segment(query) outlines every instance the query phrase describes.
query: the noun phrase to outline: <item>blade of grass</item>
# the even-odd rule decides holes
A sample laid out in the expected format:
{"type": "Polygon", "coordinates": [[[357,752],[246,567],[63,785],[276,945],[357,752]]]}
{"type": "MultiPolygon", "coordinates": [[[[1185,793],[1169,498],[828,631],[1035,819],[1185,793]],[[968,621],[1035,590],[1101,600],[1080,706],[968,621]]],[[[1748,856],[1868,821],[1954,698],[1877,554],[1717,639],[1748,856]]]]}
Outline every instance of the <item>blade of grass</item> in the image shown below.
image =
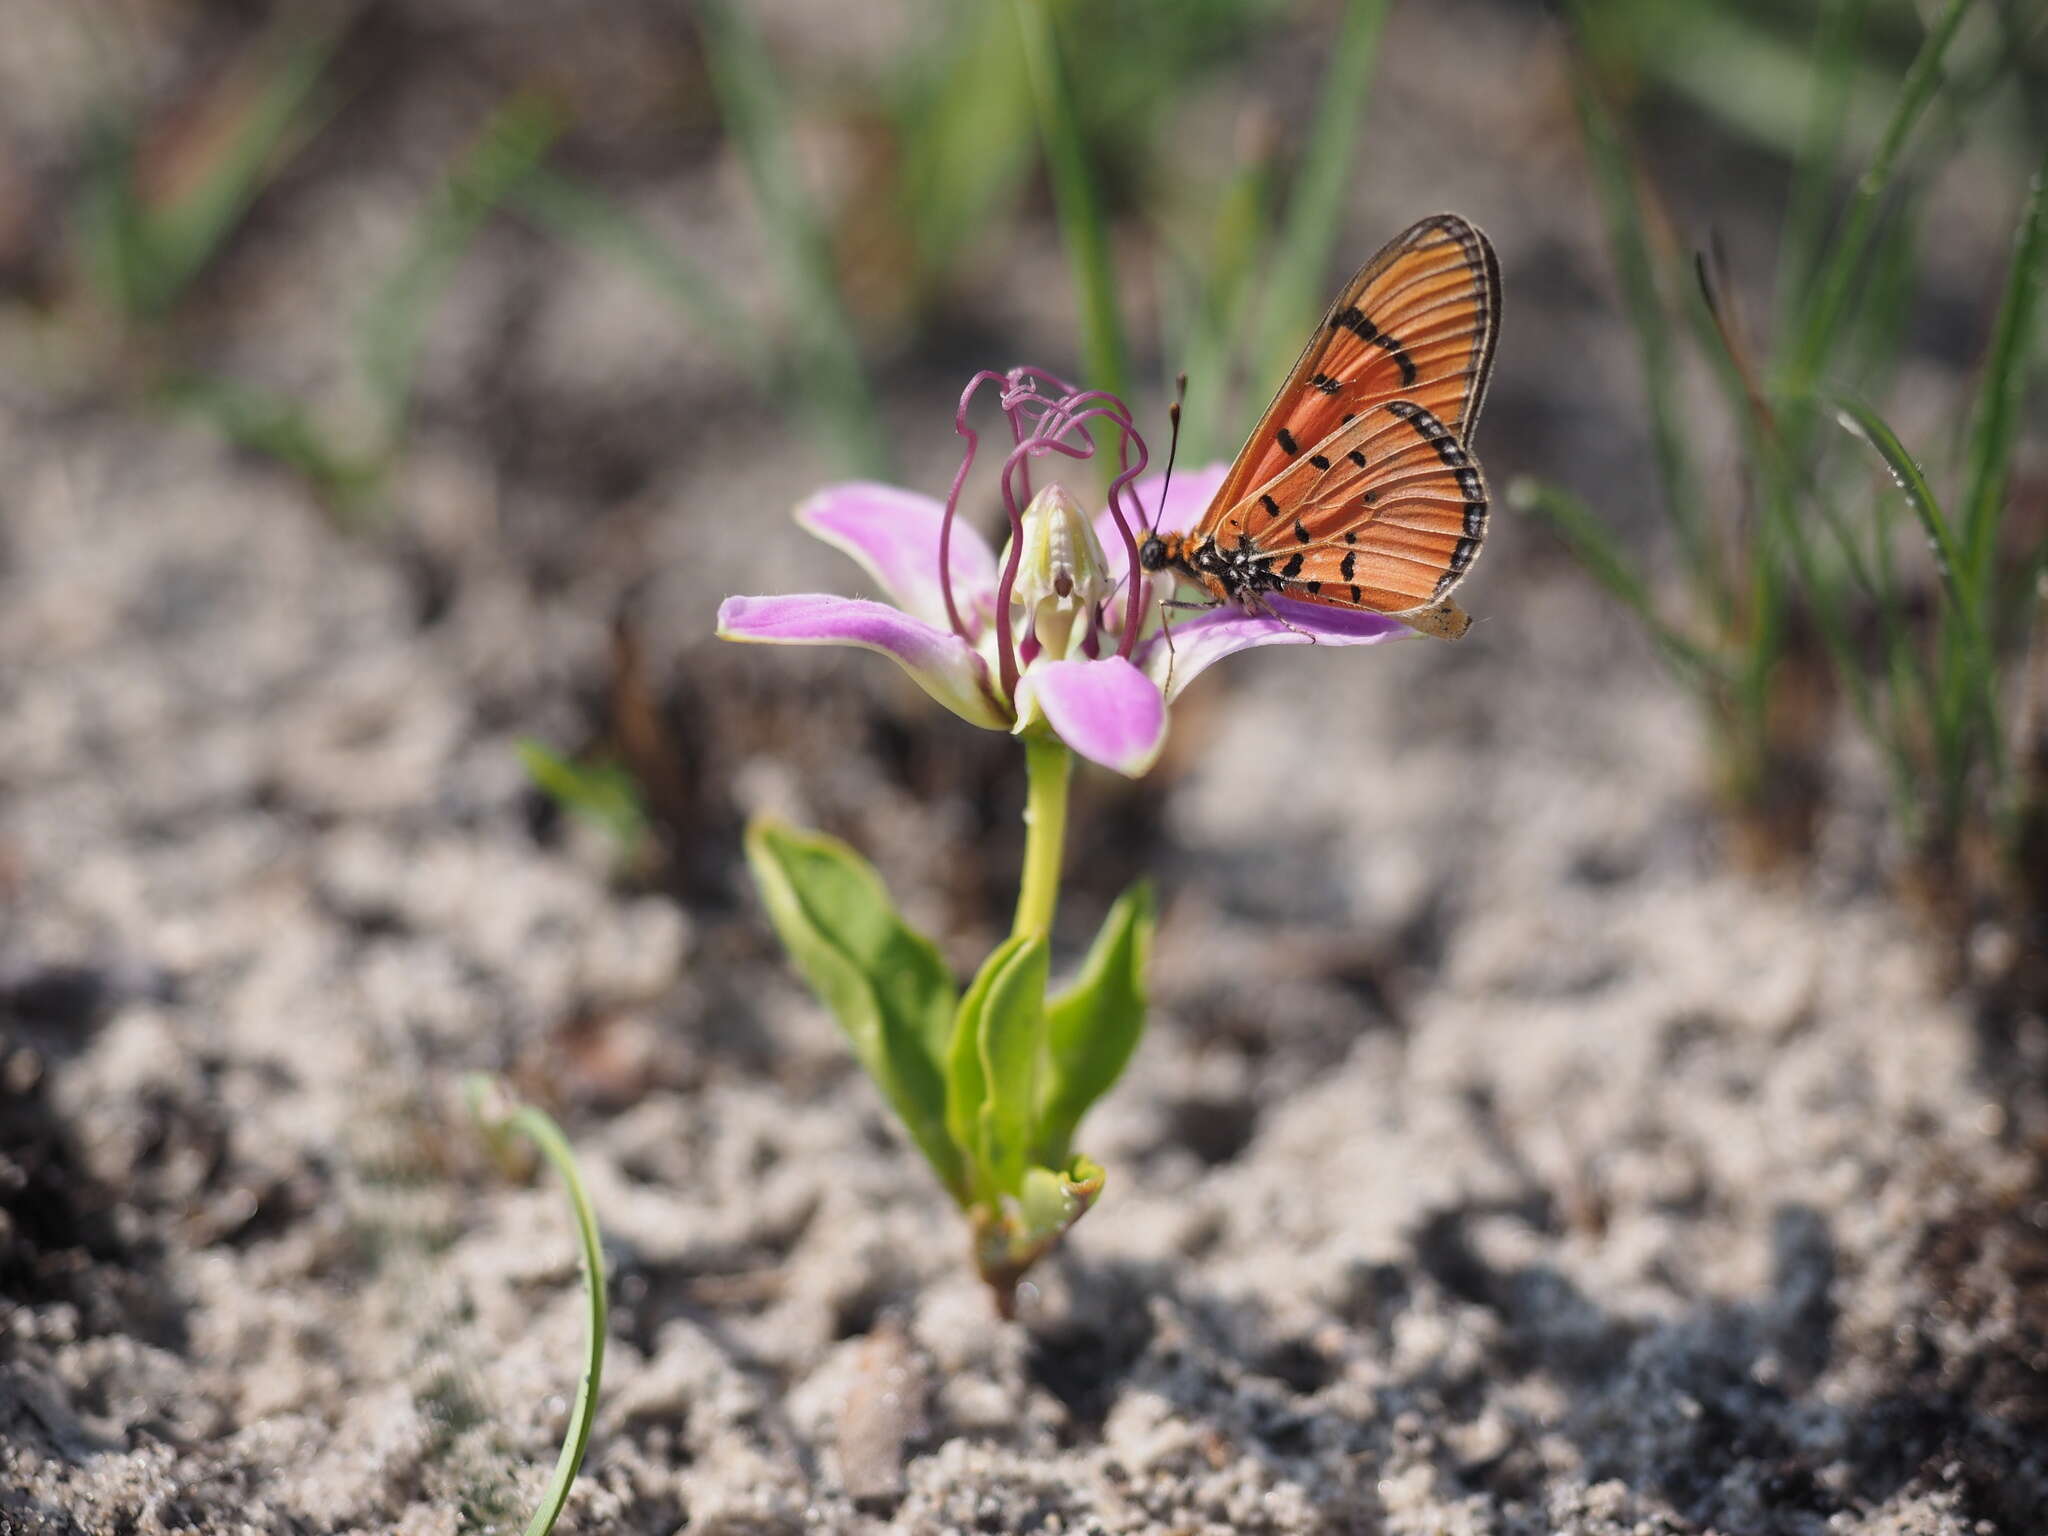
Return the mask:
{"type": "Polygon", "coordinates": [[[1178,353],[1190,384],[1182,425],[1182,449],[1191,464],[1233,451],[1235,444],[1217,441],[1219,425],[1233,392],[1233,360],[1250,321],[1258,286],[1254,281],[1274,200],[1275,176],[1270,155],[1255,149],[1235,170],[1219,199],[1204,260],[1185,262],[1179,284],[1189,298],[1177,311],[1190,319],[1178,353]]]}
{"type": "Polygon", "coordinates": [[[588,1447],[602,1374],[607,1328],[607,1297],[601,1239],[595,1213],[568,1141],[551,1118],[534,1106],[508,1102],[502,1090],[489,1078],[480,1074],[465,1079],[464,1092],[472,1117],[501,1155],[514,1135],[526,1137],[553,1168],[562,1183],[576,1226],[586,1305],[586,1354],[574,1405],[554,1472],[526,1529],[523,1536],[548,1536],[561,1514],[588,1447]]]}
{"type": "Polygon", "coordinates": [[[1874,580],[1834,502],[1794,457],[1785,431],[1706,255],[1696,259],[1696,309],[1710,359],[1720,374],[1741,425],[1755,496],[1764,514],[1752,530],[1750,632],[1739,676],[1738,699],[1745,740],[1754,749],[1767,749],[1772,691],[1787,641],[1794,602],[1800,604],[1818,633],[1856,718],[1888,766],[1896,813],[1909,816],[1913,782],[1912,765],[1892,719],[1881,713],[1858,655],[1847,601],[1835,569],[1823,564],[1799,512],[1804,503],[1833,531],[1845,566],[1873,598],[1878,596],[1874,580]],[[1797,587],[1788,584],[1779,551],[1788,556],[1797,587]]]}
{"type": "Polygon", "coordinates": [[[1785,393],[1796,398],[1809,394],[1830,352],[1850,304],[1882,206],[1895,181],[1904,147],[1940,85],[1942,61],[1973,0],[1951,0],[1928,33],[1900,88],[1894,109],[1874,156],[1858,180],[1833,244],[1814,281],[1812,300],[1804,306],[1802,320],[1789,353],[1784,379],[1785,393]]]}
{"type": "Polygon", "coordinates": [[[254,43],[233,71],[215,86],[192,127],[167,135],[161,155],[141,152],[138,124],[102,115],[89,130],[79,215],[89,274],[130,315],[157,316],[168,310],[220,249],[265,185],[283,165],[289,145],[310,138],[316,126],[310,104],[316,85],[351,16],[346,10],[319,24],[291,15],[254,43]],[[144,161],[160,161],[146,174],[144,161]]]}
{"type": "Polygon", "coordinates": [[[793,387],[851,471],[886,478],[890,457],[854,333],[837,284],[827,232],[805,192],[788,136],[791,110],[767,50],[746,11],[729,0],[699,0],[695,7],[710,79],[724,123],[745,166],[795,318],[793,387]]]}
{"type": "Polygon", "coordinates": [[[345,9],[321,22],[287,11],[275,34],[259,42],[245,78],[231,79],[225,118],[196,171],[170,201],[144,213],[153,263],[148,308],[165,309],[213,258],[278,167],[288,141],[310,137],[313,93],[352,16],[345,9]]]}
{"type": "Polygon", "coordinates": [[[326,435],[298,404],[213,375],[189,372],[170,375],[158,386],[166,403],[204,419],[232,443],[282,463],[308,480],[326,499],[332,512],[345,524],[357,521],[364,501],[374,493],[382,472],[382,464],[350,456],[333,447],[326,435]]]}
{"type": "MultiPolygon", "coordinates": [[[[1682,426],[1678,351],[1647,236],[1648,218],[1637,187],[1636,172],[1617,123],[1590,72],[1587,58],[1575,52],[1571,70],[1574,101],[1641,365],[1651,420],[1653,450],[1667,515],[1678,538],[1694,593],[1718,623],[1725,624],[1730,607],[1697,493],[1698,483],[1682,426]]],[[[1580,0],[1572,8],[1582,35],[1589,26],[1590,7],[1580,0]]]]}
{"type": "Polygon", "coordinates": [[[1777,282],[1779,334],[1788,333],[1808,296],[1825,237],[1833,181],[1842,153],[1858,43],[1869,0],[1822,0],[1815,31],[1807,126],[1796,158],[1786,211],[1777,282]]]}
{"type": "Polygon", "coordinates": [[[896,115],[904,215],[917,251],[921,289],[942,281],[964,248],[989,224],[993,212],[1011,200],[1033,165],[1031,85],[1017,42],[1014,20],[997,4],[955,8],[946,36],[914,61],[918,75],[900,94],[896,115]]]}
{"type": "MultiPolygon", "coordinates": [[[[2003,743],[2000,731],[1996,668],[1983,623],[1984,614],[1964,561],[1964,551],[1919,465],[1890,426],[1867,405],[1852,399],[1829,399],[1842,427],[1869,443],[1879,455],[1928,538],[1943,589],[1949,600],[1945,613],[1958,637],[1938,686],[1936,718],[1959,732],[1973,716],[1982,725],[1986,760],[1996,783],[2003,778],[2003,743]]],[[[1951,805],[1959,804],[1968,767],[1967,745],[1958,743],[1955,759],[1945,766],[1943,788],[1951,805]]]]}
{"type": "Polygon", "coordinates": [[[2048,155],[2030,181],[2014,237],[2013,256],[1973,414],[1962,515],[1961,545],[1966,574],[1987,629],[1996,624],[1993,612],[1997,530],[2002,517],[2031,351],[2035,343],[2044,267],[2048,267],[2048,155]]]}
{"type": "Polygon", "coordinates": [[[1379,42],[1388,11],[1387,0],[1350,0],[1330,57],[1300,169],[1294,179],[1259,322],[1256,397],[1263,402],[1277,390],[1300,349],[1301,340],[1324,312],[1329,270],[1352,185],[1351,168],[1378,57],[1379,42]]]}
{"type": "MultiPolygon", "coordinates": [[[[1910,755],[1915,744],[1907,735],[1917,721],[1926,734],[1925,750],[1939,752],[1943,745],[1936,724],[1939,707],[1933,671],[1914,644],[1899,601],[1899,586],[1894,559],[1895,521],[1892,497],[1881,493],[1873,497],[1872,514],[1880,622],[1885,649],[1885,673],[1892,733],[1900,739],[1901,751],[1910,755]]],[[[1917,797],[1908,794],[1900,806],[1909,843],[1918,843],[1923,830],[1917,797]]]]}
{"type": "Polygon", "coordinates": [[[1128,357],[1110,247],[1108,218],[1091,164],[1059,43],[1052,0],[1013,0],[1013,10],[1025,59],[1062,237],[1081,306],[1082,356],[1086,384],[1129,399],[1128,357]]]}
{"type": "Polygon", "coordinates": [[[1864,440],[1878,453],[1926,534],[1943,588],[1952,604],[1969,621],[1974,621],[1975,607],[1967,588],[1963,552],[1922,469],[1891,428],[1871,407],[1855,398],[1826,397],[1843,429],[1864,440]]]}
{"type": "Polygon", "coordinates": [[[386,435],[395,443],[409,413],[419,355],[429,316],[485,221],[538,162],[563,126],[554,106],[536,95],[518,95],[489,115],[475,145],[458,162],[415,225],[402,260],[374,296],[361,321],[359,344],[364,374],[384,414],[386,435]]]}
{"type": "Polygon", "coordinates": [[[1696,678],[1713,679],[1725,676],[1721,661],[1666,622],[1658,612],[1646,582],[1625,556],[1619,543],[1581,500],[1562,489],[1520,477],[1509,485],[1508,502],[1517,512],[1537,516],[1552,529],[1599,584],[1631,610],[1673,662],[1696,678]]]}
{"type": "MultiPolygon", "coordinates": [[[[1812,126],[1813,50],[1755,17],[1757,10],[1793,11],[1792,6],[1748,7],[1682,1],[1653,8],[1645,5],[1633,28],[1637,67],[1695,108],[1752,145],[1791,162],[1798,159],[1812,126]]],[[[1879,117],[1896,90],[1895,82],[1850,56],[1842,111],[1851,123],[1879,117]]]]}

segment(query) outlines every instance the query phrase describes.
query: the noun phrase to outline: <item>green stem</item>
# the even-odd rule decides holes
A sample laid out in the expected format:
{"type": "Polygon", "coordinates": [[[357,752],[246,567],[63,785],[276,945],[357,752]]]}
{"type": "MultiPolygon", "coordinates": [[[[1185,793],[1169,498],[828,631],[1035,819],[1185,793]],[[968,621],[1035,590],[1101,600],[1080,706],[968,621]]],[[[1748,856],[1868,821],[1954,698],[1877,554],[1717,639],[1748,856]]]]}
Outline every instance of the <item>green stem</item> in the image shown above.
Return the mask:
{"type": "Polygon", "coordinates": [[[1057,902],[1062,866],[1072,754],[1056,737],[1035,734],[1025,737],[1028,783],[1025,811],[1026,846],[1012,937],[1032,934],[1049,936],[1057,902]]]}
{"type": "Polygon", "coordinates": [[[550,1116],[533,1106],[509,1102],[501,1088],[485,1074],[472,1074],[463,1084],[470,1112],[501,1157],[515,1133],[528,1139],[561,1177],[576,1222],[586,1299],[586,1357],[572,1414],[553,1476],[525,1530],[525,1536],[548,1536],[560,1516],[588,1446],[601,1378],[607,1325],[607,1303],[601,1243],[596,1217],[569,1144],[550,1116]]]}

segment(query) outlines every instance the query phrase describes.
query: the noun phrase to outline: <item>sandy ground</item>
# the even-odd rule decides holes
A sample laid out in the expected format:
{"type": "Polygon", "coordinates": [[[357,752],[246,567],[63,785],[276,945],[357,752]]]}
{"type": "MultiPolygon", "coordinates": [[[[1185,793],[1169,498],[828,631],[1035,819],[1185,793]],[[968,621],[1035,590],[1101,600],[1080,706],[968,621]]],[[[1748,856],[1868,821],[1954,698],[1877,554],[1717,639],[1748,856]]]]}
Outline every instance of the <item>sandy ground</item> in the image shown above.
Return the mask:
{"type": "MultiPolygon", "coordinates": [[[[632,1530],[2028,1532],[2046,1515],[2048,1183],[2014,1136],[2016,1061],[1983,1059],[1970,1018],[1868,874],[1773,882],[1730,873],[1700,803],[1692,719],[1621,630],[1555,580],[1495,602],[1468,644],[1244,659],[1204,689],[1151,837],[1167,888],[1154,1032],[1084,1142],[1113,1171],[1108,1194],[1006,1329],[962,1267],[960,1228],[742,902],[673,900],[609,875],[610,850],[541,816],[510,749],[535,716],[502,703],[602,663],[604,634],[477,572],[429,626],[403,569],[333,532],[288,484],[184,430],[93,426],[80,442],[9,441],[29,473],[9,529],[0,651],[42,664],[10,673],[4,721],[9,1222],[1,1512],[19,1529],[458,1529],[518,1510],[537,1489],[576,1365],[580,1317],[565,1219],[548,1187],[506,1187],[480,1161],[451,1091],[458,1068],[487,1065],[546,1088],[575,1135],[611,1241],[617,1309],[607,1391],[575,1528],[632,1530]],[[1276,786],[1270,745],[1314,716],[1323,771],[1276,786]]],[[[960,858],[866,749],[834,761],[822,738],[862,735],[822,707],[786,746],[723,769],[739,793],[860,825],[898,877],[960,858]]],[[[963,735],[860,658],[812,676],[911,739],[963,735]]],[[[697,644],[682,666],[735,691],[784,659],[697,644]]],[[[1122,815],[1110,785],[1086,784],[1096,817],[1122,815]]]]}
{"type": "MultiPolygon", "coordinates": [[[[1502,512],[1468,604],[1482,619],[1466,642],[1238,658],[1188,696],[1167,764],[1138,790],[1084,776],[1062,936],[1071,957],[1124,881],[1151,871],[1164,890],[1153,1027],[1129,1076],[1083,1129],[1109,1189],[1003,1326],[968,1272],[961,1225],[780,956],[736,869],[739,820],[769,807],[851,836],[964,970],[1000,931],[1018,847],[1015,749],[943,716],[876,660],[723,649],[707,637],[720,594],[853,583],[782,517],[827,471],[790,422],[762,419],[629,280],[499,231],[469,264],[424,360],[424,411],[383,528],[339,530],[298,481],[115,393],[8,387],[0,404],[0,1532],[517,1530],[552,1465],[580,1358],[581,1307],[567,1216],[549,1179],[513,1180],[485,1159],[456,1093],[464,1070],[497,1070],[564,1121],[592,1186],[609,1244],[614,1320],[599,1427],[564,1529],[585,1532],[1441,1533],[1445,1536],[2036,1536],[2048,1526],[2048,1025],[1980,1016],[1892,896],[1871,767],[1846,745],[1814,866],[1745,872],[1709,800],[1698,720],[1635,635],[1533,531],[1502,512]],[[536,796],[514,756],[522,736],[577,748],[651,720],[660,856],[640,866],[536,796]]],[[[1510,328],[1482,450],[1496,477],[1546,466],[1643,483],[1627,346],[1605,306],[1596,234],[1533,19],[1462,2],[1479,70],[1539,83],[1477,107],[1464,144],[1515,143],[1521,160],[1470,156],[1454,197],[1396,155],[1356,216],[1363,241],[1446,199],[1485,217],[1507,253],[1510,328]],[[1581,371],[1562,399],[1551,360],[1568,345],[1581,371]]],[[[318,167],[203,306],[218,363],[287,379],[348,421],[330,313],[400,240],[403,220],[361,214],[405,167],[370,152],[318,167]]],[[[706,162],[645,201],[740,275],[748,236],[731,167],[706,162]]],[[[883,401],[914,484],[944,483],[953,371],[902,367],[883,401]]],[[[1458,66],[1404,10],[1388,43],[1410,61],[1373,109],[1398,121],[1458,66]]],[[[1042,282],[1018,284],[1004,334],[1066,321],[1042,282]]],[[[435,96],[406,142],[446,146],[470,123],[435,96]]]]}

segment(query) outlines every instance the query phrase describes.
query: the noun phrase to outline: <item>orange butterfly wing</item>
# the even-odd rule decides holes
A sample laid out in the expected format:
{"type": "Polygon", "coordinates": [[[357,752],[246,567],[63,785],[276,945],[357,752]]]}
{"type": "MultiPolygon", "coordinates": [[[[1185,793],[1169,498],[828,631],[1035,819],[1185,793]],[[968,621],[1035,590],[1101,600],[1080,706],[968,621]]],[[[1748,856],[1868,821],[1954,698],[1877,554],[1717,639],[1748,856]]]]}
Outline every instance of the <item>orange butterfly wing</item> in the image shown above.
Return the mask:
{"type": "Polygon", "coordinates": [[[1270,589],[1292,598],[1401,615],[1440,633],[1461,634],[1466,620],[1453,606],[1424,623],[1411,615],[1440,604],[1469,567],[1483,540],[1489,500],[1483,478],[1466,445],[1479,414],[1491,367],[1500,310],[1498,262],[1485,235],[1455,214],[1437,214],[1418,222],[1377,253],[1342,289],[1190,537],[1254,556],[1270,589]]]}
{"type": "MultiPolygon", "coordinates": [[[[1318,446],[1317,452],[1288,464],[1259,494],[1224,513],[1213,534],[1224,551],[1249,551],[1263,570],[1263,589],[1294,599],[1401,615],[1440,605],[1471,564],[1483,542],[1489,499],[1483,475],[1471,454],[1437,415],[1409,401],[1394,399],[1359,413],[1318,446]]],[[[1445,622],[1462,633],[1462,615],[1445,622]]]]}
{"type": "Polygon", "coordinates": [[[1242,451],[1196,532],[1207,532],[1220,516],[1338,428],[1347,416],[1394,399],[1407,399],[1428,410],[1463,442],[1476,420],[1491,363],[1499,308],[1498,264],[1487,238],[1458,215],[1440,214],[1419,221],[1373,256],[1341,291],[1242,451]]]}

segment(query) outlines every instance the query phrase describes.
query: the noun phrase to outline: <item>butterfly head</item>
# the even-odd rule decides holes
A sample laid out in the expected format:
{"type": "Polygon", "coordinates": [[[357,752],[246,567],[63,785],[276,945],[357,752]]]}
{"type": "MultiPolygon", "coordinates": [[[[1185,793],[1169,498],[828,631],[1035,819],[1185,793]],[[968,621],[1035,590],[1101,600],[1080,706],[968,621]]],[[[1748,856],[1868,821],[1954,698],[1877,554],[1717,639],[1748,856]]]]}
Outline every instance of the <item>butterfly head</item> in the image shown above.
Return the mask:
{"type": "Polygon", "coordinates": [[[1157,534],[1152,534],[1141,543],[1138,553],[1139,566],[1149,572],[1155,572],[1164,568],[1169,560],[1166,540],[1157,534]]]}

